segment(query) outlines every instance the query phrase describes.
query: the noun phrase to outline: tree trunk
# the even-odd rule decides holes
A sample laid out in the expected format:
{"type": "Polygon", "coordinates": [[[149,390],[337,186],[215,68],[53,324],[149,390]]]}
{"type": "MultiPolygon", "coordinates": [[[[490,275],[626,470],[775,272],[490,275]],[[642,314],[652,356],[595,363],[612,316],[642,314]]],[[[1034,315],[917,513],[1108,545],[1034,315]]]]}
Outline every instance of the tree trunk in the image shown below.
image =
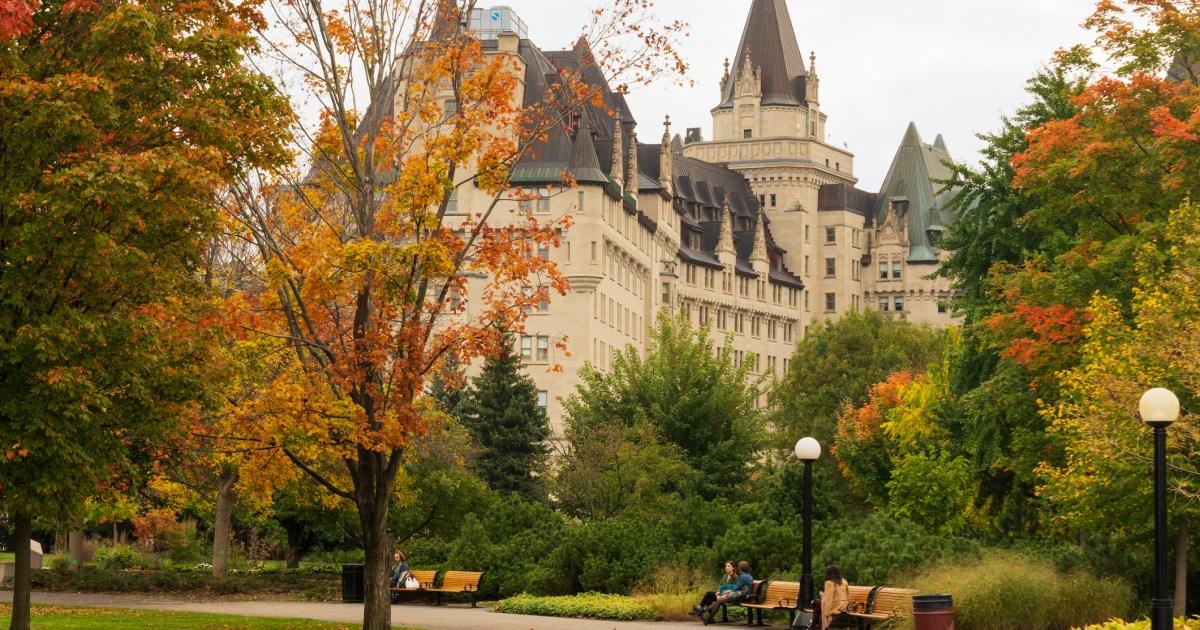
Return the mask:
{"type": "Polygon", "coordinates": [[[232,511],[235,498],[234,493],[234,487],[238,478],[237,469],[230,466],[223,466],[218,483],[214,523],[212,557],[212,576],[217,577],[224,577],[228,574],[229,562],[232,511]]]}
{"type": "Polygon", "coordinates": [[[27,514],[18,512],[14,516],[15,529],[13,542],[15,547],[15,572],[14,576],[12,614],[9,630],[30,630],[31,558],[31,516],[27,514]]]}
{"type": "Polygon", "coordinates": [[[391,594],[388,580],[391,560],[391,538],[387,529],[387,515],[397,467],[389,464],[389,454],[375,452],[360,448],[358,461],[353,469],[355,480],[354,494],[362,528],[363,543],[365,555],[364,574],[364,607],[363,630],[390,630],[391,594]]]}
{"type": "Polygon", "coordinates": [[[1176,545],[1175,580],[1173,615],[1177,618],[1186,616],[1187,596],[1188,519],[1187,514],[1180,514],[1176,545]]]}
{"type": "Polygon", "coordinates": [[[85,563],[84,553],[85,533],[82,529],[82,519],[76,518],[75,525],[78,529],[70,531],[68,535],[68,543],[70,563],[71,570],[77,573],[81,571],[85,563]]]}
{"type": "Polygon", "coordinates": [[[305,537],[303,529],[300,524],[291,519],[286,519],[282,522],[286,535],[285,562],[287,568],[292,569],[298,568],[301,555],[303,550],[305,537]]]}

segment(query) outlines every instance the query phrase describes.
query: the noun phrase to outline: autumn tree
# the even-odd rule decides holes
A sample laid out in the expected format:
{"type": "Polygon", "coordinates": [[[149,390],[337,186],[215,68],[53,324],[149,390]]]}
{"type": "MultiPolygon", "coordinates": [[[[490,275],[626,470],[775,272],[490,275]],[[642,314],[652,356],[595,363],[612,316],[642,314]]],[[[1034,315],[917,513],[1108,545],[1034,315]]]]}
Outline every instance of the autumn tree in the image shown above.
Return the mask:
{"type": "Polygon", "coordinates": [[[939,357],[942,341],[938,330],[899,319],[892,319],[876,311],[854,312],[833,321],[811,327],[793,352],[790,369],[771,392],[772,422],[786,437],[781,447],[789,447],[800,437],[807,435],[827,444],[833,440],[837,415],[846,404],[857,406],[866,402],[871,386],[885,380],[892,372],[909,371],[920,372],[939,357]]]}
{"type": "MultiPolygon", "coordinates": [[[[318,116],[298,135],[304,174],[282,174],[267,184],[241,186],[235,215],[257,248],[269,282],[259,304],[262,313],[275,315],[259,332],[289,341],[302,374],[277,386],[293,395],[276,397],[281,408],[258,427],[300,468],[334,494],[355,504],[366,558],[364,628],[376,630],[390,626],[390,596],[386,581],[392,537],[387,530],[389,507],[408,448],[428,432],[433,406],[423,403],[427,380],[449,356],[462,363],[495,354],[503,343],[495,324],[520,331],[528,309],[567,290],[566,280],[551,261],[532,253],[558,244],[569,217],[543,221],[513,205],[521,196],[508,181],[513,168],[584,103],[600,103],[601,87],[570,71],[562,71],[542,99],[527,105],[515,98],[518,78],[509,55],[488,53],[461,18],[475,2],[367,0],[274,2],[278,22],[262,32],[287,76],[299,76],[318,116]],[[453,197],[466,190],[488,199],[470,208],[466,220],[446,218],[453,197]],[[344,479],[324,472],[339,467],[344,479]]],[[[649,2],[621,0],[593,14],[588,63],[620,84],[646,81],[664,66],[682,67],[671,53],[671,40],[681,25],[661,25],[647,18],[649,2]]]]}
{"type": "Polygon", "coordinates": [[[1140,248],[1136,261],[1138,280],[1134,288],[1132,320],[1125,319],[1115,298],[1097,296],[1089,308],[1091,315],[1079,365],[1063,375],[1064,397],[1060,404],[1046,409],[1053,433],[1065,443],[1066,459],[1060,466],[1048,461],[1040,470],[1045,480],[1039,492],[1050,502],[1053,526],[1061,533],[1107,532],[1125,546],[1152,538],[1152,441],[1149,429],[1136,416],[1136,404],[1144,390],[1164,385],[1179,393],[1185,411],[1169,431],[1168,468],[1171,519],[1176,535],[1176,614],[1183,615],[1187,589],[1188,523],[1200,515],[1200,427],[1192,411],[1200,397],[1200,218],[1200,208],[1188,202],[1173,212],[1164,228],[1153,230],[1151,240],[1140,248]]]}
{"type": "Polygon", "coordinates": [[[198,411],[195,400],[207,390],[195,366],[209,358],[203,323],[190,306],[203,296],[196,272],[205,237],[215,229],[217,189],[248,169],[280,162],[287,108],[270,83],[243,65],[244,54],[255,46],[251,32],[261,21],[252,3],[152,0],[141,2],[0,2],[0,258],[0,433],[5,437],[0,464],[0,500],[15,517],[17,562],[12,629],[29,628],[29,536],[33,516],[55,519],[81,510],[81,500],[103,489],[133,485],[138,466],[154,459],[162,442],[198,411]]]}

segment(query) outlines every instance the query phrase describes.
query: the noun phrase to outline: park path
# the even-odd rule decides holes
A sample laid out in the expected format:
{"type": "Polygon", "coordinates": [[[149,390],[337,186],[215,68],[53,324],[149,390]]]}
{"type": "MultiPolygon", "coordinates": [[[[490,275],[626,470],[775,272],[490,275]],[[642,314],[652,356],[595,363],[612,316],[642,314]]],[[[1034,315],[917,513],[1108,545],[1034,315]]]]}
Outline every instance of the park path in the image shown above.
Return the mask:
{"type": "MultiPolygon", "coordinates": [[[[363,605],[321,602],[203,601],[192,601],[146,594],[71,593],[35,591],[32,597],[34,604],[129,608],[223,614],[259,617],[277,617],[310,619],[338,622],[361,622],[363,605]]],[[[392,624],[432,630],[486,629],[491,630],[677,630],[692,626],[701,626],[700,622],[623,622],[560,618],[494,613],[485,608],[471,608],[464,606],[446,606],[438,607],[416,604],[392,606],[392,624]]],[[[12,598],[12,591],[0,591],[0,603],[10,603],[12,598]]]]}

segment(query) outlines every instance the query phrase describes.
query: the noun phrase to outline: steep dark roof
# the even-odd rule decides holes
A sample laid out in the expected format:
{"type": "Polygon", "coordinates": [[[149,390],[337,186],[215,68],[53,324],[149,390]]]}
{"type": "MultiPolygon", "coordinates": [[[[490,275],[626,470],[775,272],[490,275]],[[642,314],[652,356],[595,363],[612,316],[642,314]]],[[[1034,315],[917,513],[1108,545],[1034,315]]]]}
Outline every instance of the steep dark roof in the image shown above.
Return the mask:
{"type": "Polygon", "coordinates": [[[872,224],[874,212],[878,203],[878,194],[861,190],[849,183],[837,183],[822,185],[818,193],[818,211],[826,211],[845,210],[854,212],[867,218],[867,225],[872,224]]]}
{"type": "MultiPolygon", "coordinates": [[[[767,278],[772,282],[796,288],[803,288],[803,282],[781,264],[785,250],[776,244],[770,230],[769,220],[760,211],[758,201],[746,179],[740,174],[725,167],[684,156],[673,151],[671,176],[675,198],[685,204],[681,213],[681,258],[686,262],[719,268],[724,264],[716,253],[722,223],[727,221],[724,208],[727,202],[734,226],[732,239],[736,255],[735,267],[737,273],[747,276],[759,276],[749,264],[760,219],[765,222],[767,239],[766,248],[773,267],[767,278]],[[716,220],[694,221],[686,204],[699,204],[702,208],[716,209],[716,220]],[[701,250],[687,248],[687,233],[699,233],[701,250]]],[[[639,162],[653,163],[658,171],[660,145],[640,145],[639,162]]]]}
{"type": "Polygon", "coordinates": [[[735,79],[742,72],[751,70],[742,67],[748,53],[751,62],[761,73],[762,105],[799,105],[805,103],[805,79],[807,73],[785,0],[753,0],[736,54],[731,61],[733,65],[730,79],[726,84],[719,108],[732,107],[735,79]]]}

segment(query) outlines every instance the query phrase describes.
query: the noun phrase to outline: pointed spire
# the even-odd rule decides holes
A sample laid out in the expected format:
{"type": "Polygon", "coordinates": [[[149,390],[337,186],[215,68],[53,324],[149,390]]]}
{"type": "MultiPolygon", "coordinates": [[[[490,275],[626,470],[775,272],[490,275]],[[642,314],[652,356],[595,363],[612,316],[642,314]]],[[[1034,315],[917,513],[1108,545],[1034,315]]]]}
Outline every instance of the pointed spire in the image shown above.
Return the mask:
{"type": "Polygon", "coordinates": [[[627,183],[626,187],[630,193],[636,195],[639,189],[638,147],[636,129],[630,135],[629,149],[628,154],[628,172],[626,181],[627,183]]]}
{"type": "Polygon", "coordinates": [[[938,133],[933,144],[934,148],[939,150],[944,153],[949,154],[948,150],[943,137],[940,133],[939,135],[938,133]]]}
{"type": "Polygon", "coordinates": [[[736,251],[734,247],[733,236],[734,227],[731,209],[727,198],[722,209],[718,240],[716,251],[718,258],[721,262],[732,266],[736,264],[736,251]]]}
{"type": "Polygon", "coordinates": [[[624,161],[622,153],[623,146],[622,129],[622,124],[619,117],[614,119],[612,159],[609,177],[623,189],[625,186],[623,173],[624,169],[624,161]]]}
{"type": "Polygon", "coordinates": [[[581,183],[593,183],[604,184],[607,180],[600,166],[595,147],[589,113],[585,109],[580,120],[580,124],[575,137],[569,164],[569,169],[577,181],[581,183]]]}
{"type": "Polygon", "coordinates": [[[810,51],[810,62],[808,70],[809,74],[814,76],[817,74],[816,67],[815,55],[815,51],[810,51]]]}
{"type": "Polygon", "coordinates": [[[920,136],[916,126],[914,122],[910,122],[907,128],[904,136],[901,142],[901,147],[921,147],[922,144],[920,136]]]}
{"type": "Polygon", "coordinates": [[[765,214],[760,207],[756,223],[752,250],[750,259],[756,271],[764,271],[769,270],[769,257],[767,253],[767,239],[765,214]]]}
{"type": "MultiPolygon", "coordinates": [[[[806,101],[797,79],[806,75],[803,58],[785,0],[753,0],[734,60],[745,67],[743,60],[748,57],[760,74],[763,105],[803,105],[806,101]]],[[[735,81],[729,81],[725,87],[719,107],[729,107],[733,105],[735,81]]],[[[735,75],[743,71],[740,67],[735,75]]]]}
{"type": "Polygon", "coordinates": [[[673,154],[672,139],[670,133],[670,118],[668,114],[664,120],[664,131],[660,148],[659,181],[668,195],[673,197],[673,154]]]}

